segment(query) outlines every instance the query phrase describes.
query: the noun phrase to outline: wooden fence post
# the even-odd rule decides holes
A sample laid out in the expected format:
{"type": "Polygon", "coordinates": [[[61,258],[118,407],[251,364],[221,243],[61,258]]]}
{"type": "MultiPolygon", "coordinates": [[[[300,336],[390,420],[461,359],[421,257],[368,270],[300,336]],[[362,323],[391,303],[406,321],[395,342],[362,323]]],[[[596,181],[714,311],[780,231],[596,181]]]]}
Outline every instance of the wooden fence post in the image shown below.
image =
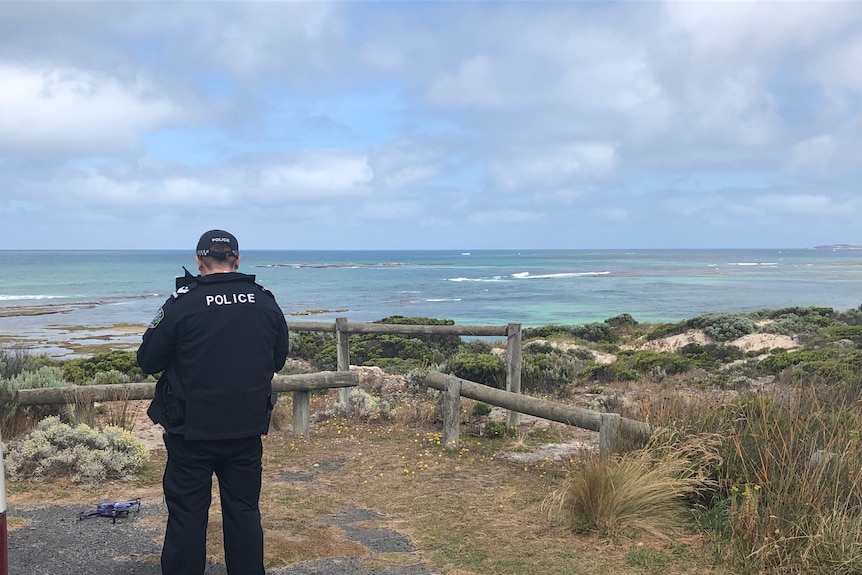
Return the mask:
{"type": "Polygon", "coordinates": [[[606,460],[612,453],[617,440],[617,434],[623,418],[618,414],[610,413],[600,413],[599,444],[599,454],[600,460],[606,460]]]}
{"type": "MultiPolygon", "coordinates": [[[[347,318],[342,317],[335,320],[335,330],[337,349],[337,371],[349,371],[350,364],[349,353],[349,332],[347,331],[348,323],[347,318]]],[[[339,400],[342,405],[346,405],[349,397],[349,391],[346,387],[339,390],[339,400]]]]}
{"type": "MultiPolygon", "coordinates": [[[[521,390],[521,367],[522,362],[521,355],[521,323],[509,323],[507,326],[507,375],[506,390],[510,392],[520,394],[521,390]]],[[[520,413],[513,410],[509,410],[507,416],[507,425],[510,427],[517,427],[520,419],[520,413]]]]}
{"type": "Polygon", "coordinates": [[[2,446],[2,435],[0,435],[0,575],[8,575],[8,540],[7,517],[4,457],[2,446]]]}
{"type": "Polygon", "coordinates": [[[294,436],[299,437],[308,434],[309,430],[310,402],[310,391],[293,391],[293,428],[294,436]]]}
{"type": "Polygon", "coordinates": [[[461,382],[456,378],[451,378],[447,380],[447,387],[442,396],[442,404],[441,409],[443,417],[443,423],[442,442],[445,449],[450,450],[457,450],[460,446],[460,425],[461,403],[461,382]]]}

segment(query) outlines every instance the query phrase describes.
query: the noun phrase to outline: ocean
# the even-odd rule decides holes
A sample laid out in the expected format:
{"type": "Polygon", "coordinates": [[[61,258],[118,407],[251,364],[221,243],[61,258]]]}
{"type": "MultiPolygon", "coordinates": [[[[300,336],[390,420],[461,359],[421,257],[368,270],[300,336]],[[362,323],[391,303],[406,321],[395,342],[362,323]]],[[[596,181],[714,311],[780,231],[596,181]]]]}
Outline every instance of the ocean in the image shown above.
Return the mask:
{"type": "MultiPolygon", "coordinates": [[[[290,321],[331,321],[342,316],[353,322],[374,321],[393,315],[445,318],[462,325],[503,325],[515,321],[526,327],[554,324],[584,324],[627,313],[640,322],[678,321],[710,312],[740,312],[792,306],[824,306],[843,311],[862,304],[862,249],[749,249],[745,250],[537,250],[457,251],[243,251],[240,271],[257,275],[258,281],[272,291],[290,321]]],[[[178,251],[0,251],[0,340],[23,339],[49,345],[52,340],[96,338],[121,330],[118,325],[145,326],[174,288],[174,277],[182,274],[184,265],[196,274],[193,250],[178,251]]],[[[125,335],[127,341],[140,341],[138,332],[125,335]]]]}

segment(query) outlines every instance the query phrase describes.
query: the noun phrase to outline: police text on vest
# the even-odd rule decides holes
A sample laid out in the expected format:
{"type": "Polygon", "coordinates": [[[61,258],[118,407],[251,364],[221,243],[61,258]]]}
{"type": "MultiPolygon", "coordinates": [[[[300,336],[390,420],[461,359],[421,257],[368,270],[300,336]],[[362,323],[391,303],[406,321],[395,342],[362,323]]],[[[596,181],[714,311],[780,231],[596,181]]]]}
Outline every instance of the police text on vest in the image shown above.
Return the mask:
{"type": "Polygon", "coordinates": [[[206,305],[210,306],[214,304],[219,306],[224,305],[255,303],[255,293],[249,293],[247,294],[241,293],[239,294],[227,294],[209,295],[205,296],[206,305]]]}

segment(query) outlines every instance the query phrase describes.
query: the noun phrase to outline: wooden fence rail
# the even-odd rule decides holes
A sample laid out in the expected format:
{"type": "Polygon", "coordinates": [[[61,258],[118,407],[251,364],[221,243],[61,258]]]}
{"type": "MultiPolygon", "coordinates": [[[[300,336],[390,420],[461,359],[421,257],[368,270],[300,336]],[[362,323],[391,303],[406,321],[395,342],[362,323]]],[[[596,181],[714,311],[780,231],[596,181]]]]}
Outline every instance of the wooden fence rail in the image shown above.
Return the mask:
{"type": "MultiPolygon", "coordinates": [[[[85,405],[96,401],[100,402],[150,399],[154,398],[155,382],[136,382],[136,383],[46,388],[19,390],[16,394],[15,401],[20,405],[41,405],[62,404],[85,405]]],[[[310,392],[322,389],[356,387],[360,381],[357,373],[344,372],[321,372],[308,374],[278,375],[274,376],[272,381],[273,391],[278,393],[293,392],[293,419],[294,435],[308,435],[309,429],[310,392]]]]}
{"type": "Polygon", "coordinates": [[[604,459],[610,454],[616,442],[618,434],[631,438],[644,440],[650,438],[651,430],[648,424],[622,417],[617,414],[603,413],[568,405],[513,393],[438,372],[431,371],[427,376],[425,382],[431,387],[443,391],[442,415],[444,420],[442,442],[447,449],[457,449],[459,445],[460,412],[460,397],[464,397],[542,418],[599,432],[599,450],[600,458],[604,459]]]}

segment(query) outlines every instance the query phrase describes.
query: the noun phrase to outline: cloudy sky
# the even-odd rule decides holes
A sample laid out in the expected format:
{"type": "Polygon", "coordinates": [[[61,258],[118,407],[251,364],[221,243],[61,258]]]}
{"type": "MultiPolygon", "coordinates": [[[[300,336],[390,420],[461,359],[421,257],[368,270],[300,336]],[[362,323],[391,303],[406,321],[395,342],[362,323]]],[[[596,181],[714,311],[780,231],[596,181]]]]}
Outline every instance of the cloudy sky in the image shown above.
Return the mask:
{"type": "Polygon", "coordinates": [[[234,232],[247,249],[391,249],[801,247],[862,240],[862,2],[339,2],[2,2],[0,15],[0,249],[189,248],[205,228],[222,227],[234,232]]]}

